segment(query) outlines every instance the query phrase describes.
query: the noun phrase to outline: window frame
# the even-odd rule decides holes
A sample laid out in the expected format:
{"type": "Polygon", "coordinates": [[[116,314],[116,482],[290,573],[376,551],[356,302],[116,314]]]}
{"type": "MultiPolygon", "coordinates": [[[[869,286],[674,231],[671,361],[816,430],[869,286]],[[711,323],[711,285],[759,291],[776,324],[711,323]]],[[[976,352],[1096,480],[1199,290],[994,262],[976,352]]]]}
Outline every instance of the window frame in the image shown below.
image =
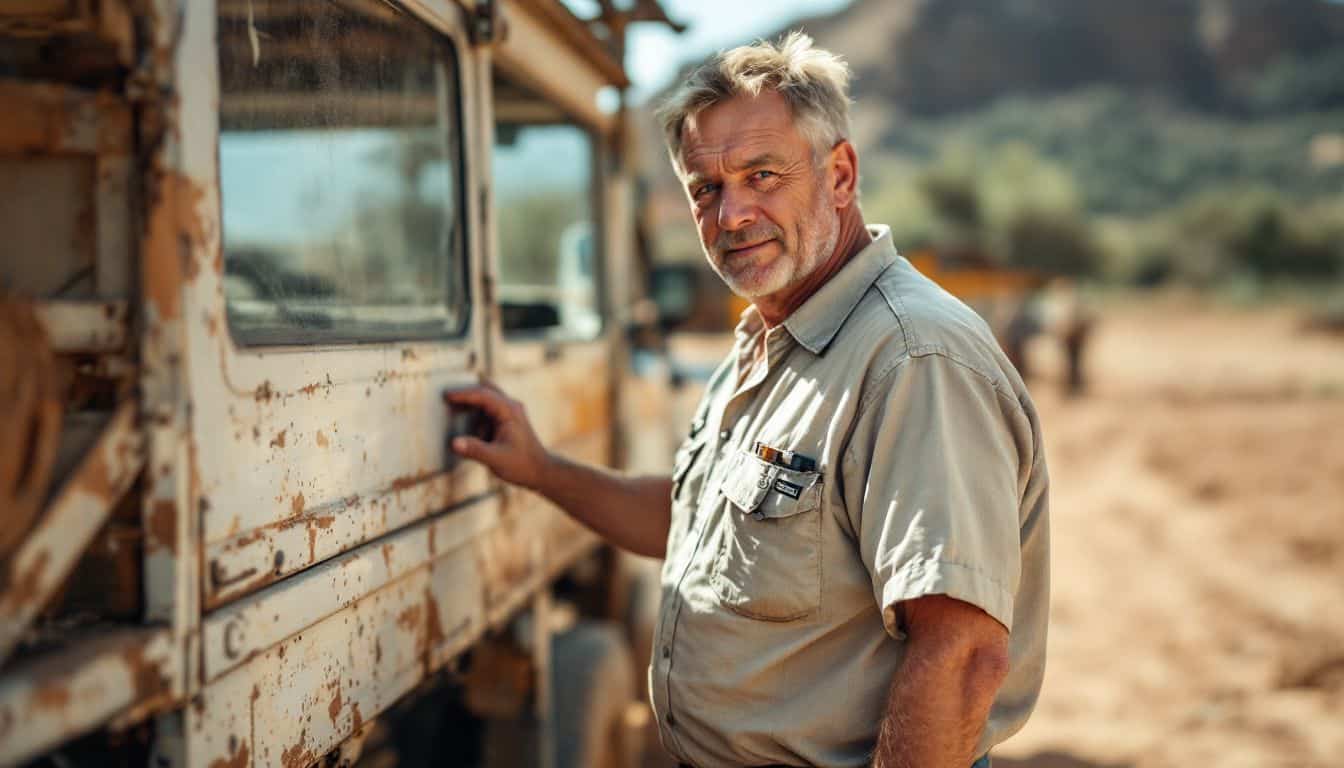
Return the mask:
{"type": "MultiPolygon", "coordinates": [[[[374,4],[385,5],[414,25],[418,25],[444,57],[434,61],[449,70],[444,74],[452,79],[452,94],[444,106],[451,114],[439,114],[454,130],[456,139],[449,148],[453,165],[450,177],[455,186],[452,210],[456,222],[448,250],[439,257],[457,261],[456,269],[450,264],[449,279],[456,273],[457,285],[447,298],[448,309],[456,300],[460,318],[456,328],[442,332],[411,334],[401,332],[373,335],[366,332],[338,333],[295,326],[275,329],[275,339],[250,339],[241,334],[229,318],[229,301],[225,298],[224,325],[235,348],[239,350],[274,351],[308,349],[341,349],[392,344],[425,344],[470,340],[473,336],[473,325],[477,312],[472,263],[473,242],[479,222],[471,216],[469,201],[472,188],[467,166],[469,155],[468,119],[465,98],[468,77],[460,41],[427,18],[429,9],[416,0],[368,0],[374,4]]],[[[217,172],[220,179],[219,198],[219,246],[222,259],[227,235],[224,229],[224,206],[222,157],[217,148],[217,172]]],[[[216,148],[222,139],[222,109],[215,113],[216,148]]],[[[217,38],[214,49],[217,68],[224,52],[217,38]]],[[[217,78],[217,92],[222,102],[223,81],[217,78]]],[[[300,2],[338,3],[334,0],[294,0],[300,2]]]]}
{"type": "MultiPolygon", "coordinates": [[[[516,69],[496,61],[492,63],[492,113],[495,102],[493,82],[497,79],[508,79],[527,90],[565,117],[565,122],[547,123],[515,123],[522,126],[566,125],[578,129],[588,142],[590,182],[588,192],[593,243],[595,307],[599,323],[593,336],[582,336],[568,332],[557,333],[563,326],[509,330],[499,323],[499,338],[503,344],[541,343],[548,346],[588,344],[605,340],[612,327],[612,306],[608,295],[609,265],[605,187],[609,141],[605,131],[571,109],[570,105],[553,97],[545,86],[516,69]]],[[[501,287],[502,261],[506,257],[501,243],[497,248],[493,278],[496,282],[495,305],[500,306],[498,299],[501,287]]],[[[496,228],[508,225],[500,217],[497,192],[490,212],[496,228]]],[[[491,156],[495,155],[495,131],[501,122],[495,114],[491,123],[491,156]]],[[[493,190],[497,189],[494,163],[492,158],[490,183],[493,190]]]]}

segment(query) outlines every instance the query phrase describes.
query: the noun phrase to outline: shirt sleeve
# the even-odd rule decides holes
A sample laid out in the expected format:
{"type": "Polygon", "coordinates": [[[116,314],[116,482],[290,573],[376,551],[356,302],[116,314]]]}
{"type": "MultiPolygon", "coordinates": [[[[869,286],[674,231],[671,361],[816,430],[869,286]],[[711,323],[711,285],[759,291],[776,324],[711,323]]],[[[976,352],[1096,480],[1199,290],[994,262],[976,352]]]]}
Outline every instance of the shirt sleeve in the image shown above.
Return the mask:
{"type": "Polygon", "coordinates": [[[843,458],[845,506],[888,633],[903,638],[897,607],[903,601],[930,595],[945,595],[977,606],[1010,630],[1021,565],[1020,501],[1031,462],[1030,438],[1020,434],[1026,419],[1016,398],[997,389],[994,379],[946,355],[934,353],[904,359],[880,378],[862,409],[843,458]]]}

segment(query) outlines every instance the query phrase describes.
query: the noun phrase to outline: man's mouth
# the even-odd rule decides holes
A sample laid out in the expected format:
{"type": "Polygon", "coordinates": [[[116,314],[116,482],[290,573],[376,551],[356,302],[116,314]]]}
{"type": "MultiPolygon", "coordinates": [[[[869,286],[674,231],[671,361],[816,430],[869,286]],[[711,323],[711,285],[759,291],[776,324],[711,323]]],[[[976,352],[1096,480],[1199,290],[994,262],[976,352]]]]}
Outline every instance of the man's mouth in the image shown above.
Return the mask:
{"type": "Polygon", "coordinates": [[[775,241],[771,238],[747,245],[725,249],[724,254],[726,256],[735,258],[754,254],[767,245],[775,241]]]}

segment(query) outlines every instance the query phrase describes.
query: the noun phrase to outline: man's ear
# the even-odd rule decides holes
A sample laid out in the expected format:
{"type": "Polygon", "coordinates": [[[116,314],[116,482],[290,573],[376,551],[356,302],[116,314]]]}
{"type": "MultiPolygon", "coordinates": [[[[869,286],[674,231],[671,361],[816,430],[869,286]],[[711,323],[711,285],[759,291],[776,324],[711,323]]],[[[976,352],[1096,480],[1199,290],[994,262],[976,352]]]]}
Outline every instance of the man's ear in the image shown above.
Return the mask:
{"type": "Polygon", "coordinates": [[[831,187],[835,208],[846,208],[857,199],[859,172],[857,152],[848,140],[842,139],[831,149],[828,161],[832,182],[831,187]]]}

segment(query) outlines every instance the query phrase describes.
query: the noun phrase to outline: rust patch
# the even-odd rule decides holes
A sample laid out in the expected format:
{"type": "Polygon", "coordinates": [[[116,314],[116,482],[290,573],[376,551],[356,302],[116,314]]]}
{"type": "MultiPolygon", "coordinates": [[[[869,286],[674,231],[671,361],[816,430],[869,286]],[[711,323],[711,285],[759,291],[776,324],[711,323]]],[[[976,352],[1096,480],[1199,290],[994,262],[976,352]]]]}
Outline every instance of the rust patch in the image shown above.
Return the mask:
{"type": "Polygon", "coordinates": [[[328,707],[328,711],[333,727],[339,731],[338,719],[342,708],[342,694],[340,684],[338,679],[335,686],[336,690],[335,695],[328,707]]]}
{"type": "Polygon", "coordinates": [[[316,434],[316,441],[317,445],[324,448],[329,447],[329,443],[328,439],[320,429],[316,434]]]}
{"type": "Polygon", "coordinates": [[[314,519],[313,523],[316,527],[324,530],[330,528],[334,521],[334,516],[326,515],[314,519]]]}
{"type": "Polygon", "coordinates": [[[421,625],[423,607],[420,605],[412,605],[403,610],[397,617],[397,624],[403,629],[409,632],[416,633],[421,625]]]}
{"type": "Polygon", "coordinates": [[[141,702],[169,691],[170,686],[162,671],[157,664],[145,658],[143,647],[130,647],[123,654],[123,659],[128,666],[136,701],[141,702]]]}
{"type": "Polygon", "coordinates": [[[284,768],[304,768],[314,761],[315,756],[306,744],[306,729],[301,732],[298,743],[282,751],[281,761],[284,768]]]}
{"type": "Polygon", "coordinates": [[[267,402],[276,396],[268,379],[256,388],[254,395],[254,399],[258,402],[267,402]]]}
{"type": "Polygon", "coordinates": [[[49,709],[62,710],[70,703],[71,697],[69,690],[64,684],[58,682],[37,688],[33,696],[34,705],[39,709],[45,710],[49,709]]]}
{"type": "Polygon", "coordinates": [[[395,478],[391,484],[392,491],[400,491],[417,486],[434,478],[440,473],[436,471],[429,471],[410,475],[405,475],[395,478]]]}
{"type": "Polygon", "coordinates": [[[263,538],[266,532],[265,528],[258,528],[246,534],[235,541],[231,546],[232,549],[239,549],[254,543],[263,538]]]}
{"type": "Polygon", "coordinates": [[[45,153],[67,150],[77,137],[79,125],[91,119],[92,115],[77,94],[55,85],[20,84],[11,82],[0,82],[0,98],[7,107],[7,119],[0,123],[0,146],[4,146],[8,152],[27,153],[45,153]]]}
{"type": "Polygon", "coordinates": [[[401,351],[401,360],[418,360],[417,356],[414,350],[410,348],[403,348],[401,351]]]}
{"type": "Polygon", "coordinates": [[[178,250],[182,265],[182,273],[188,282],[194,282],[201,272],[194,256],[193,247],[193,243],[187,235],[184,233],[179,235],[178,246],[178,250]]]}
{"type": "Polygon", "coordinates": [[[381,547],[381,553],[386,568],[390,571],[391,569],[391,561],[392,547],[390,544],[384,543],[381,547]]]}
{"type": "Polygon", "coordinates": [[[436,535],[436,525],[430,525],[428,531],[428,548],[431,555],[437,554],[436,535]]]}
{"type": "Polygon", "coordinates": [[[310,523],[307,528],[309,549],[308,559],[309,563],[315,562],[315,542],[317,534],[317,528],[310,523]]]}
{"type": "MultiPolygon", "coordinates": [[[[206,241],[200,207],[205,192],[183,175],[171,171],[149,174],[149,211],[143,243],[144,267],[144,293],[147,303],[156,308],[159,321],[181,318],[184,267],[194,261],[193,249],[205,247],[206,241]]],[[[191,275],[199,271],[192,268],[191,275]]]]}
{"type": "Polygon", "coordinates": [[[383,654],[383,650],[381,644],[380,638],[375,638],[375,663],[381,663],[382,658],[383,654]]]}
{"type": "Polygon", "coordinates": [[[439,647],[443,643],[445,636],[441,622],[438,605],[431,589],[426,589],[424,593],[426,617],[426,651],[439,647]]]}
{"type": "Polygon", "coordinates": [[[293,514],[297,515],[302,513],[305,508],[305,500],[303,494],[300,493],[293,497],[291,504],[291,509],[293,514]]]}
{"type": "Polygon", "coordinates": [[[274,436],[270,442],[270,446],[283,449],[286,445],[286,438],[287,430],[282,430],[274,436]]]}
{"type": "Polygon", "coordinates": [[[50,558],[50,552],[44,549],[37,557],[34,563],[27,570],[11,579],[5,579],[0,585],[7,587],[5,592],[4,599],[0,606],[6,613],[11,613],[15,608],[39,597],[44,574],[50,558]]]}
{"type": "Polygon", "coordinates": [[[154,501],[151,505],[147,523],[148,545],[151,550],[162,547],[171,550],[175,547],[176,539],[176,505],[174,501],[161,499],[154,501]]]}
{"type": "Polygon", "coordinates": [[[218,758],[210,763],[210,768],[245,768],[250,765],[249,756],[250,758],[248,744],[244,743],[227,758],[218,758]]]}
{"type": "Polygon", "coordinates": [[[362,728],[364,721],[357,702],[351,701],[352,717],[353,731],[358,731],[362,728]]]}

